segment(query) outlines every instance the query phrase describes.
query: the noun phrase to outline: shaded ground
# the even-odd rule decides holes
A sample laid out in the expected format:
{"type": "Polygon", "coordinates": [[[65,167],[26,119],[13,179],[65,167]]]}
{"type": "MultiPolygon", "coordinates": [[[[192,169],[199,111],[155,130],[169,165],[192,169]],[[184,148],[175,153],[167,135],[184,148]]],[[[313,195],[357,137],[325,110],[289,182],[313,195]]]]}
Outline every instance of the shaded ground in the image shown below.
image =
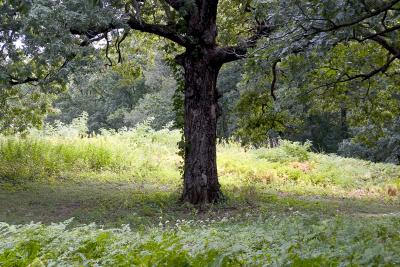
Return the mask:
{"type": "Polygon", "coordinates": [[[388,214],[397,214],[400,210],[400,166],[376,163],[322,154],[311,153],[306,145],[284,141],[278,148],[244,149],[239,143],[231,142],[218,144],[218,164],[220,180],[227,202],[205,207],[201,212],[191,206],[178,203],[182,181],[180,173],[181,159],[177,154],[177,143],[181,137],[179,131],[153,131],[144,125],[129,131],[83,138],[77,136],[73,138],[55,134],[32,135],[25,137],[0,137],[0,221],[16,224],[41,221],[45,223],[58,222],[75,217],[74,223],[87,223],[96,222],[110,227],[128,223],[135,226],[158,225],[160,221],[190,218],[196,219],[226,217],[239,217],[248,218],[274,214],[281,215],[297,213],[325,216],[378,216],[388,214]]]}
{"type": "Polygon", "coordinates": [[[99,182],[95,183],[87,182],[67,182],[51,184],[44,184],[37,182],[16,186],[0,185],[0,221],[15,224],[28,223],[32,221],[40,221],[44,223],[59,222],[75,216],[75,223],[86,223],[95,222],[109,226],[117,226],[123,224],[130,224],[136,226],[145,226],[158,224],[161,216],[163,221],[167,220],[233,217],[255,217],[261,214],[280,213],[291,213],[317,214],[323,216],[347,215],[352,216],[400,216],[400,202],[398,198],[382,200],[363,198],[308,196],[303,196],[269,190],[256,190],[251,187],[245,187],[230,189],[224,188],[228,200],[224,203],[207,207],[201,212],[188,205],[183,205],[177,202],[179,198],[179,189],[162,186],[153,186],[149,184],[136,184],[129,182],[99,182]]]}

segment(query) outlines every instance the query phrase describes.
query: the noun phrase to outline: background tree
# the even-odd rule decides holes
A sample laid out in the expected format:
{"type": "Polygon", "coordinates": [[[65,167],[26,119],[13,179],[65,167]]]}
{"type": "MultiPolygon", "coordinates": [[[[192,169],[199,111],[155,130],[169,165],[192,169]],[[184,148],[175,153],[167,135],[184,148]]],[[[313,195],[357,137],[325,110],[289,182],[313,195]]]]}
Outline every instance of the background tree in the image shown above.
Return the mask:
{"type": "MultiPolygon", "coordinates": [[[[340,144],[343,140],[353,137],[352,142],[362,142],[372,154],[374,144],[386,134],[392,144],[384,147],[395,147],[389,130],[398,117],[399,89],[396,85],[398,69],[398,59],[395,51],[399,33],[399,20],[398,1],[282,1],[279,5],[270,4],[270,13],[282,28],[273,32],[271,37],[263,40],[255,51],[258,56],[247,60],[245,79],[247,90],[243,93],[239,113],[239,119],[243,117],[240,135],[249,138],[249,142],[259,142],[266,139],[268,131],[277,127],[272,123],[278,115],[286,112],[286,116],[277,124],[283,132],[282,138],[298,140],[311,139],[316,149],[335,153],[340,145],[340,153],[345,151],[345,146],[340,144]],[[254,120],[248,120],[251,110],[260,110],[259,115],[252,113],[254,120]],[[248,105],[253,101],[258,101],[255,106],[248,105]],[[286,21],[289,16],[292,20],[286,21]]],[[[394,156],[388,156],[386,160],[393,162],[394,156]]],[[[367,159],[376,158],[372,156],[367,159]]]]}
{"type": "MultiPolygon", "coordinates": [[[[148,59],[154,57],[154,60],[147,60],[141,63],[136,61],[127,60],[124,64],[106,68],[95,69],[89,73],[81,74],[74,74],[69,82],[67,91],[59,95],[56,101],[54,101],[54,107],[58,110],[57,114],[48,115],[46,120],[51,122],[59,119],[62,123],[69,123],[83,112],[88,112],[88,127],[90,132],[99,132],[100,129],[110,129],[117,130],[123,127],[133,127],[137,124],[142,122],[150,117],[154,118],[150,126],[157,130],[161,129],[167,124],[176,120],[172,100],[176,87],[176,82],[173,77],[169,68],[162,59],[162,55],[159,51],[155,50],[146,51],[143,57],[148,59]],[[136,73],[125,73],[123,70],[131,68],[132,64],[135,64],[136,73]]],[[[140,54],[138,50],[136,57],[140,54]]]]}

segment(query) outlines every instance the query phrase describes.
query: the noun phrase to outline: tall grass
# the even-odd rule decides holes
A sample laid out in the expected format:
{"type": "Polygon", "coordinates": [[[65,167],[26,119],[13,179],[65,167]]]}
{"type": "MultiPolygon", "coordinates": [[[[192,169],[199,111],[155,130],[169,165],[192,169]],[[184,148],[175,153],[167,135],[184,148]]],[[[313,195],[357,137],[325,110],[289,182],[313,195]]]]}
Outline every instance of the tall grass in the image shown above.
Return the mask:
{"type": "MultiPolygon", "coordinates": [[[[180,131],[166,129],[158,131],[151,129],[149,120],[132,129],[123,129],[119,131],[104,131],[100,134],[86,135],[85,119],[79,118],[69,125],[59,123],[55,126],[47,126],[42,130],[33,130],[26,136],[0,137],[0,182],[18,183],[39,180],[113,180],[124,180],[151,183],[161,186],[169,186],[178,187],[181,183],[179,168],[181,161],[178,152],[177,144],[180,139],[180,131]]],[[[261,190],[270,190],[300,193],[309,193],[341,195],[353,192],[354,196],[366,195],[371,196],[397,196],[400,186],[400,167],[395,165],[374,163],[353,159],[342,158],[334,155],[317,154],[310,152],[310,143],[304,144],[282,141],[280,146],[276,148],[245,149],[235,142],[225,142],[218,145],[218,164],[221,183],[227,190],[240,186],[253,187],[261,190]]]]}
{"type": "Polygon", "coordinates": [[[71,127],[70,131],[66,131],[65,124],[58,130],[31,131],[27,136],[0,137],[0,180],[6,181],[21,182],[28,180],[77,178],[97,173],[122,174],[130,174],[134,179],[146,178],[179,177],[177,166],[179,158],[176,154],[176,144],[179,138],[179,132],[166,129],[159,131],[152,130],[146,122],[131,130],[122,130],[118,132],[103,131],[101,135],[94,134],[85,136],[71,127]]]}

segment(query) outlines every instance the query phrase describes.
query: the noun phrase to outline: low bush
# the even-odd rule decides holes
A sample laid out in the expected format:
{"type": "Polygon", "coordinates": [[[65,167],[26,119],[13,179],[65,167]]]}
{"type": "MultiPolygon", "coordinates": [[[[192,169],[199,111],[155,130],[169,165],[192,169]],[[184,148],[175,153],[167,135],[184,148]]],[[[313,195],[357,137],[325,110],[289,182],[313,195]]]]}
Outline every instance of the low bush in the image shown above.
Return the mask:
{"type": "Polygon", "coordinates": [[[306,142],[302,144],[298,142],[293,142],[285,140],[281,140],[278,147],[267,149],[260,149],[258,152],[258,156],[273,162],[290,162],[295,161],[302,162],[307,161],[310,157],[310,151],[312,146],[311,142],[306,142]]]}

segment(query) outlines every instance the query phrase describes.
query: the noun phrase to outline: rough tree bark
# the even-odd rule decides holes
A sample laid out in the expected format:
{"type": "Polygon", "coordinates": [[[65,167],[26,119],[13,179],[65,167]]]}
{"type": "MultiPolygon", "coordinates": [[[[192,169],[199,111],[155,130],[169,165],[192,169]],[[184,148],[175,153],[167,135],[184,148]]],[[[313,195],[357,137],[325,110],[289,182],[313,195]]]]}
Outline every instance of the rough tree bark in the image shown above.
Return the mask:
{"type": "Polygon", "coordinates": [[[216,156],[216,131],[218,115],[218,94],[216,89],[217,75],[222,64],[218,61],[217,45],[216,41],[217,31],[216,18],[218,1],[206,1],[198,0],[188,19],[188,32],[196,41],[186,47],[186,52],[183,56],[183,65],[185,72],[184,111],[185,160],[184,161],[184,187],[182,196],[182,200],[194,204],[214,203],[221,199],[222,194],[218,180],[216,156]]]}
{"type": "Polygon", "coordinates": [[[218,113],[218,94],[216,88],[216,83],[220,65],[210,62],[214,51],[204,48],[196,51],[193,51],[185,57],[184,63],[185,75],[185,85],[184,102],[185,118],[184,133],[185,137],[184,186],[182,200],[195,204],[213,203],[221,199],[222,195],[217,174],[216,151],[216,132],[218,113]]]}
{"type": "Polygon", "coordinates": [[[218,0],[195,0],[195,6],[187,15],[187,32],[191,39],[190,43],[186,45],[186,53],[177,57],[177,62],[183,66],[185,71],[184,114],[185,155],[184,164],[184,185],[182,197],[182,201],[189,202],[196,205],[217,202],[223,198],[218,179],[216,157],[216,131],[219,112],[218,100],[219,96],[216,87],[217,78],[221,66],[225,63],[243,58],[247,52],[247,48],[254,45],[258,38],[269,31],[263,24],[257,31],[255,35],[239,46],[225,47],[219,47],[216,42],[217,32],[217,27],[216,23],[218,0]]]}

